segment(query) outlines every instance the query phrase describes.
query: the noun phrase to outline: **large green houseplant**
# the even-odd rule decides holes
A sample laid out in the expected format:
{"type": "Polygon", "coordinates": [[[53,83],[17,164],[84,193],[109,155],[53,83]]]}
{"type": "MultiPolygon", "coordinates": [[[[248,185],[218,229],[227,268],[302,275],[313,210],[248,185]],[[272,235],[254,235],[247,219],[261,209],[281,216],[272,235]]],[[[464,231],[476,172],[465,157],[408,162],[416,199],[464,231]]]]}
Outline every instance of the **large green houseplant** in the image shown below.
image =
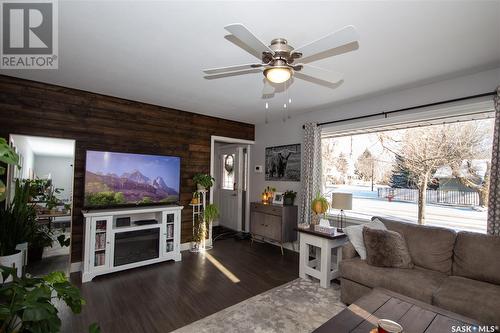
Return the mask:
{"type": "MultiPolygon", "coordinates": [[[[70,308],[73,313],[80,313],[81,309],[85,302],[80,295],[80,291],[70,283],[62,272],[54,272],[49,274],[42,278],[38,278],[26,276],[18,278],[12,268],[0,266],[0,272],[4,280],[12,279],[12,282],[0,284],[0,333],[22,333],[26,332],[39,333],[55,333],[60,331],[61,321],[58,315],[58,310],[54,303],[55,298],[62,301],[70,308]]],[[[88,328],[91,333],[95,333],[99,332],[99,328],[95,323],[88,328]]]]}
{"type": "MultiPolygon", "coordinates": [[[[29,212],[16,202],[16,198],[14,198],[14,202],[6,206],[0,205],[0,265],[4,265],[17,268],[18,276],[21,272],[23,263],[23,254],[21,250],[16,249],[18,244],[26,242],[28,235],[28,222],[26,218],[29,212]]],[[[15,151],[4,138],[0,138],[0,203],[6,199],[7,189],[5,184],[2,179],[6,172],[6,167],[13,165],[18,167],[19,157],[15,151]]]]}

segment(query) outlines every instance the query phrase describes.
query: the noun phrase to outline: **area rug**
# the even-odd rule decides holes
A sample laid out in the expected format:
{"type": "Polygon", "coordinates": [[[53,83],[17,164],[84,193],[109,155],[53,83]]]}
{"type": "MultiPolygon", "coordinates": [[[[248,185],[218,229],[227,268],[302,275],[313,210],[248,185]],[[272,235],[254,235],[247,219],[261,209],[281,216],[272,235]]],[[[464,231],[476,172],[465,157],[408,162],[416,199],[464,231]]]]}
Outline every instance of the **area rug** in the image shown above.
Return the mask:
{"type": "Polygon", "coordinates": [[[297,279],[288,283],[248,299],[174,331],[175,333],[208,332],[212,333],[247,332],[265,333],[284,332],[290,333],[297,332],[311,332],[345,308],[344,304],[340,300],[340,292],[339,287],[335,285],[327,289],[319,287],[319,283],[301,279],[297,279]]]}

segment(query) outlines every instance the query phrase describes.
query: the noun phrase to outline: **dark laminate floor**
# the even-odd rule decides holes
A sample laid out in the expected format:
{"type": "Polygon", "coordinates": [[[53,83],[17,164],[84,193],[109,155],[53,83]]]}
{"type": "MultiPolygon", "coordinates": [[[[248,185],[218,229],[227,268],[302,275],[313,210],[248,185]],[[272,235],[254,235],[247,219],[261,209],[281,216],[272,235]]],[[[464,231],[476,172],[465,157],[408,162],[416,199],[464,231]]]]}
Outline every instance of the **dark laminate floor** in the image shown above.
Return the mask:
{"type": "Polygon", "coordinates": [[[262,243],[254,243],[251,248],[250,241],[238,241],[229,239],[216,242],[214,249],[207,251],[239,279],[240,283],[234,283],[229,279],[206,258],[202,255],[183,252],[182,262],[169,262],[98,277],[91,282],[81,285],[82,295],[87,303],[80,315],[71,315],[65,308],[61,309],[63,324],[63,332],[87,332],[88,325],[98,321],[103,333],[120,332],[167,332],[188,324],[258,294],[292,280],[298,277],[298,254],[287,250],[282,258],[278,247],[262,243]]]}

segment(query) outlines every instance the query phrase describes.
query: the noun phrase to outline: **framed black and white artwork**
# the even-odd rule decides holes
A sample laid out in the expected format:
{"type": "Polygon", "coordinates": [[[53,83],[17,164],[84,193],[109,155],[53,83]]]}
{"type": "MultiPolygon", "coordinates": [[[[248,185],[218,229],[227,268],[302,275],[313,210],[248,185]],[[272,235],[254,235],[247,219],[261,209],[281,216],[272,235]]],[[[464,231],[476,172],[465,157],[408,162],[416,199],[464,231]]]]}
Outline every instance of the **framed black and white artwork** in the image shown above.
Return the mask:
{"type": "Polygon", "coordinates": [[[267,147],[265,151],[265,177],[266,181],[300,181],[301,173],[300,175],[301,167],[301,149],[300,144],[291,144],[293,145],[288,145],[272,147],[267,147]]]}

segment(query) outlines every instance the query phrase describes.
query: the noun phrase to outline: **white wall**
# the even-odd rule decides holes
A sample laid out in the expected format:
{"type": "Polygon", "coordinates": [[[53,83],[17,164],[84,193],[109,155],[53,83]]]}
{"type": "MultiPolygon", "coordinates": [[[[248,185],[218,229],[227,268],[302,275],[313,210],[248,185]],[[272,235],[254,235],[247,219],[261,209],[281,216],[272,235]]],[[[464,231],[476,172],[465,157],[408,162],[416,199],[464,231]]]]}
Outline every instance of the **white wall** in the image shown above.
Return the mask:
{"type": "Polygon", "coordinates": [[[414,88],[397,91],[352,102],[335,106],[327,110],[316,111],[295,116],[285,122],[277,121],[267,124],[257,124],[255,130],[255,144],[252,148],[250,177],[251,181],[251,201],[259,201],[260,192],[268,185],[274,186],[278,191],[293,190],[299,192],[296,201],[296,205],[300,200],[300,182],[266,182],[264,173],[254,173],[254,165],[265,165],[265,147],[299,143],[303,144],[303,124],[307,122],[322,122],[343,119],[362,115],[379,113],[383,111],[387,111],[463,97],[494,91],[500,83],[500,68],[428,84],[414,88]]]}
{"type": "Polygon", "coordinates": [[[38,177],[43,178],[50,174],[53,182],[56,188],[61,188],[64,190],[57,196],[66,203],[71,203],[73,187],[73,167],[74,159],[71,157],[59,157],[35,155],[34,162],[35,172],[38,177]]]}
{"type": "Polygon", "coordinates": [[[18,154],[22,157],[22,168],[21,170],[22,178],[25,179],[29,178],[29,173],[30,169],[34,171],[34,155],[26,136],[12,135],[11,139],[14,145],[17,149],[18,154]]]}

